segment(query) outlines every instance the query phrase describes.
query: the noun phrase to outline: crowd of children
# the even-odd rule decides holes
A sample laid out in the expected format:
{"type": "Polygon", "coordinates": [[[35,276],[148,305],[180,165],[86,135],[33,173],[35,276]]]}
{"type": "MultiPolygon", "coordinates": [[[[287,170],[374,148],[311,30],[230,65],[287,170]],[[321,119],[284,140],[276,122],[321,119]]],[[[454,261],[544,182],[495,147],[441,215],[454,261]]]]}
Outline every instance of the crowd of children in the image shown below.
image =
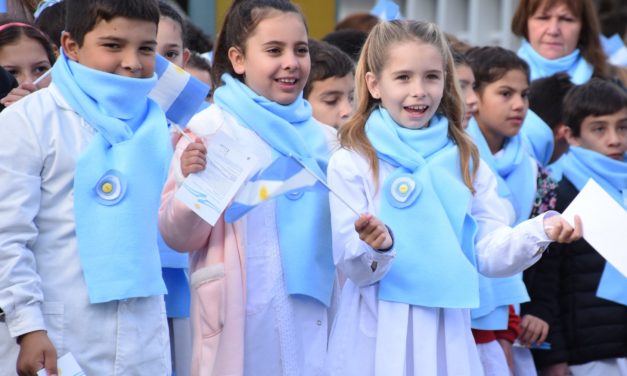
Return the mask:
{"type": "Polygon", "coordinates": [[[568,221],[561,214],[591,177],[623,208],[627,208],[627,90],[621,81],[624,71],[601,60],[599,43],[588,40],[600,28],[590,0],[521,0],[511,28],[525,39],[518,53],[499,47],[471,47],[429,22],[408,20],[381,21],[369,14],[352,15],[321,41],[309,38],[307,21],[298,7],[288,0],[233,0],[214,45],[174,4],[165,0],[46,0],[29,19],[9,18],[0,22],[0,324],[0,375],[61,375],[58,358],[71,355],[86,375],[399,375],[627,375],[627,278],[582,238],[588,218],[568,221]],[[189,123],[177,124],[153,93],[159,77],[159,55],[207,85],[202,106],[188,114],[189,123]],[[207,192],[196,193],[219,213],[213,225],[179,195],[191,175],[202,176],[207,192]],[[228,195],[219,176],[239,184],[220,208],[211,199],[228,195]]]}

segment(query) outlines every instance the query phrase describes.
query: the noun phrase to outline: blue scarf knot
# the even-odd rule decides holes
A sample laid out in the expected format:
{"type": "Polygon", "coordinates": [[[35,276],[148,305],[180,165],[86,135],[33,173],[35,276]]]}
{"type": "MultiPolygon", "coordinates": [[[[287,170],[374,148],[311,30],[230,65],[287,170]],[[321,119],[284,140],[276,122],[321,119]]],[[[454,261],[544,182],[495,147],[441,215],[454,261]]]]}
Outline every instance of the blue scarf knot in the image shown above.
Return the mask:
{"type": "MultiPolygon", "coordinates": [[[[580,191],[590,178],[594,180],[617,202],[627,210],[627,203],[625,199],[627,195],[627,162],[615,160],[595,151],[570,145],[569,151],[549,167],[560,172],[580,191]]],[[[606,263],[597,291],[597,296],[627,306],[627,278],[609,263],[606,263]]]]}
{"type": "Polygon", "coordinates": [[[159,106],[146,97],[156,82],[156,76],[144,79],[129,78],[92,69],[72,61],[62,52],[53,68],[52,78],[65,100],[97,132],[77,160],[74,183],[74,209],[78,250],[91,304],[95,303],[165,294],[166,290],[162,277],[157,242],[157,219],[161,192],[172,151],[165,117],[159,106]]]}
{"type": "MultiPolygon", "coordinates": [[[[299,294],[310,296],[328,306],[331,300],[335,269],[332,257],[330,214],[327,191],[310,191],[294,193],[277,197],[277,225],[284,278],[289,295],[299,294]]],[[[215,91],[214,102],[235,117],[241,125],[252,130],[272,148],[274,159],[284,156],[297,158],[321,178],[325,178],[330,152],[319,124],[313,119],[311,106],[302,98],[302,94],[290,105],[282,105],[257,94],[240,81],[225,73],[221,78],[225,84],[215,91]]]]}
{"type": "Polygon", "coordinates": [[[572,82],[578,85],[585,83],[592,77],[594,70],[593,66],[582,57],[579,49],[576,49],[570,54],[560,58],[551,60],[544,57],[534,50],[527,40],[523,40],[521,46],[517,52],[518,56],[524,60],[529,64],[532,81],[540,78],[547,77],[559,72],[565,72],[569,74],[572,82]]]}
{"type": "Polygon", "coordinates": [[[394,231],[395,239],[396,259],[390,270],[379,283],[379,299],[429,307],[454,308],[466,308],[479,306],[478,277],[475,264],[474,243],[477,225],[468,212],[472,193],[464,184],[461,172],[459,150],[448,137],[448,119],[442,116],[432,118],[429,127],[416,130],[403,128],[394,121],[385,109],[379,108],[372,112],[366,124],[366,133],[379,158],[397,168],[384,180],[379,218],[394,231]]]}

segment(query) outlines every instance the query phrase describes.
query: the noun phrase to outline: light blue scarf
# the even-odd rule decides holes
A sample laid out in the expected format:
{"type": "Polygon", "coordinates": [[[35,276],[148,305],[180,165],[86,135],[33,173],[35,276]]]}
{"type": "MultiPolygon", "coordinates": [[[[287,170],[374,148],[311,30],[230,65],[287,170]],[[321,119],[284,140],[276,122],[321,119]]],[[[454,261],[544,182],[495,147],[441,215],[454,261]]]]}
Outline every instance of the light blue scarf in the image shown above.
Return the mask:
{"type": "Polygon", "coordinates": [[[162,278],[157,242],[157,218],[161,192],[172,151],[165,116],[157,104],[148,99],[147,95],[156,82],[156,77],[144,79],[129,78],[92,69],[72,61],[62,52],[52,71],[52,79],[69,105],[98,132],[77,160],[74,183],[74,208],[78,249],[91,304],[130,298],[160,295],[166,292],[162,278]]]}
{"type": "MultiPolygon", "coordinates": [[[[514,208],[516,216],[516,224],[528,219],[531,213],[536,191],[534,178],[535,172],[521,135],[517,135],[508,139],[505,144],[501,158],[494,158],[485,138],[482,133],[476,120],[472,118],[468,126],[467,131],[477,145],[482,160],[486,162],[496,177],[499,196],[507,198],[514,208]]],[[[476,329],[491,330],[502,330],[507,328],[508,320],[508,305],[529,301],[529,297],[522,279],[521,273],[505,278],[491,278],[480,276],[480,291],[481,307],[471,311],[472,327],[476,329]]]]}
{"type": "MultiPolygon", "coordinates": [[[[627,210],[627,204],[624,199],[627,195],[627,162],[615,160],[597,152],[576,146],[571,146],[568,152],[561,157],[551,168],[555,167],[580,191],[590,177],[597,182],[606,192],[627,210]]],[[[597,291],[597,296],[627,306],[627,279],[615,268],[607,262],[597,291]]]]}
{"type": "Polygon", "coordinates": [[[546,166],[550,162],[554,149],[554,137],[553,132],[549,125],[532,110],[528,110],[520,130],[520,134],[527,145],[527,149],[532,152],[533,156],[542,166],[546,166]]]}
{"type": "MultiPolygon", "coordinates": [[[[327,191],[304,191],[299,194],[292,193],[277,197],[277,224],[284,277],[289,294],[300,294],[312,297],[329,306],[334,280],[334,266],[332,256],[329,202],[327,191]]],[[[313,119],[311,105],[300,96],[290,105],[282,105],[258,95],[240,81],[225,73],[221,78],[225,84],[215,91],[214,102],[237,118],[242,125],[252,130],[272,148],[275,158],[281,155],[297,157],[312,171],[322,178],[326,177],[326,169],[330,152],[319,124],[313,119]]]]}
{"type": "Polygon", "coordinates": [[[379,108],[372,112],[366,124],[366,133],[379,158],[397,168],[381,185],[382,195],[379,217],[393,232],[397,256],[391,268],[379,284],[379,299],[429,307],[454,308],[464,308],[477,307],[479,303],[478,288],[478,275],[475,265],[474,242],[477,225],[468,212],[472,193],[463,183],[458,149],[448,137],[448,121],[445,117],[437,116],[431,119],[430,126],[419,130],[403,128],[394,121],[385,109],[379,108]]]}
{"type": "Polygon", "coordinates": [[[588,81],[592,76],[594,72],[594,67],[582,57],[579,49],[575,49],[571,54],[557,59],[550,60],[545,58],[535,51],[531,45],[527,41],[523,39],[522,44],[517,52],[518,56],[524,60],[529,64],[531,76],[531,80],[547,77],[559,72],[566,72],[570,77],[573,83],[579,85],[588,81]]]}

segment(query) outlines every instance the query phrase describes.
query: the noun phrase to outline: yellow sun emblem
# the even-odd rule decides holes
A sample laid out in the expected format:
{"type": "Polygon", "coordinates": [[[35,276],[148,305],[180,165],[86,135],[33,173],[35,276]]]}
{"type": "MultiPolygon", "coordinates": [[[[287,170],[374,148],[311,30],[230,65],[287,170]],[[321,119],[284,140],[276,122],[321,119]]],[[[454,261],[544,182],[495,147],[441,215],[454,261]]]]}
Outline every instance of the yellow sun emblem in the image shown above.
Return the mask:
{"type": "Polygon", "coordinates": [[[113,191],[113,187],[112,183],[108,182],[105,182],[107,183],[102,184],[101,189],[103,193],[107,193],[107,194],[112,192],[113,191]]]}
{"type": "Polygon", "coordinates": [[[261,201],[264,201],[268,199],[269,198],[269,194],[268,190],[266,186],[262,186],[259,191],[259,197],[261,201]]]}
{"type": "Polygon", "coordinates": [[[409,187],[408,184],[401,184],[398,189],[401,194],[405,194],[409,191],[409,187]]]}

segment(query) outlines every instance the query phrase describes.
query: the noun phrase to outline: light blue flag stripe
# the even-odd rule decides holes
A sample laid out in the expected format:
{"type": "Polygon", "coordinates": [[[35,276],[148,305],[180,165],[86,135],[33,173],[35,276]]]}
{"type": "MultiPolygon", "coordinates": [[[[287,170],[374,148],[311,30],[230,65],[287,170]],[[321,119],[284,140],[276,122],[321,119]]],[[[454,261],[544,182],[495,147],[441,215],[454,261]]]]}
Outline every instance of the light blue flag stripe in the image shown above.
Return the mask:
{"type": "Polygon", "coordinates": [[[165,113],[168,120],[184,127],[189,121],[201,108],[210,89],[209,86],[189,74],[182,69],[161,56],[157,54],[156,61],[156,67],[155,71],[159,79],[157,84],[149,96],[160,105],[165,113]]]}
{"type": "Polygon", "coordinates": [[[379,0],[376,4],[371,10],[370,14],[376,16],[382,20],[389,21],[403,18],[402,17],[400,12],[400,8],[394,1],[388,0],[379,0]]]}
{"type": "Polygon", "coordinates": [[[0,13],[6,13],[7,11],[7,1],[5,0],[0,0],[0,13]]]}

